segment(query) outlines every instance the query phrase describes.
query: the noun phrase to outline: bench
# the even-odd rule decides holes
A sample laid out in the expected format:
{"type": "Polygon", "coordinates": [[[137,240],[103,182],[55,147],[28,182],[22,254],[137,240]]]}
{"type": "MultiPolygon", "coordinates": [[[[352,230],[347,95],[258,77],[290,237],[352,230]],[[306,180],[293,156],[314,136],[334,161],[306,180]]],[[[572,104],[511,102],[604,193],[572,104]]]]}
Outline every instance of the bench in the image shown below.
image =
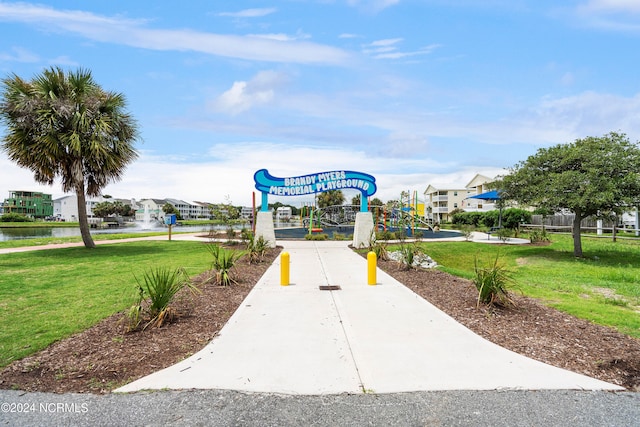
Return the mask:
{"type": "Polygon", "coordinates": [[[491,236],[494,232],[498,231],[503,227],[491,227],[489,231],[487,233],[488,237],[488,241],[489,240],[491,236]]]}

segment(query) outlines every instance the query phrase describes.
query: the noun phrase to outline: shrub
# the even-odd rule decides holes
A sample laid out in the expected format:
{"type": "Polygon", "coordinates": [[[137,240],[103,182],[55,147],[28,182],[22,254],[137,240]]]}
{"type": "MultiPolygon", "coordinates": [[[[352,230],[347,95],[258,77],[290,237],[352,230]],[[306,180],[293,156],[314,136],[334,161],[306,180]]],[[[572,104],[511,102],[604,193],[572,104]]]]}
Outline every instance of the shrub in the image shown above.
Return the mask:
{"type": "Polygon", "coordinates": [[[496,233],[498,237],[503,243],[509,240],[509,239],[512,235],[512,230],[511,230],[507,228],[500,228],[496,233]]]}
{"type": "Polygon", "coordinates": [[[263,236],[260,236],[256,239],[252,232],[247,234],[248,239],[246,244],[247,248],[247,253],[249,257],[249,263],[262,262],[265,254],[268,248],[268,243],[263,236]]]}
{"type": "Polygon", "coordinates": [[[305,239],[307,240],[316,241],[328,240],[328,235],[325,233],[310,233],[305,235],[305,239]]]}
{"type": "Polygon", "coordinates": [[[15,213],[6,213],[0,216],[0,221],[3,222],[35,222],[34,218],[29,217],[21,214],[15,213]]]}
{"type": "Polygon", "coordinates": [[[529,234],[530,242],[532,243],[549,242],[550,240],[545,229],[540,229],[542,230],[532,230],[529,234]]]}
{"type": "Polygon", "coordinates": [[[530,212],[523,209],[514,208],[510,208],[503,211],[502,220],[502,226],[511,229],[517,229],[523,223],[531,223],[532,216],[530,212]]]}
{"type": "Polygon", "coordinates": [[[240,236],[242,244],[247,244],[253,237],[253,232],[245,227],[243,227],[240,232],[240,236]]]}
{"type": "MultiPolygon", "coordinates": [[[[499,226],[500,222],[500,214],[499,209],[485,212],[458,212],[452,216],[452,223],[459,225],[471,225],[476,227],[485,226],[490,228],[499,226]]],[[[521,223],[531,223],[531,213],[525,210],[516,208],[509,208],[502,211],[501,227],[505,228],[514,229],[518,228],[521,223]]]]}
{"type": "Polygon", "coordinates": [[[176,294],[184,288],[188,288],[192,292],[196,292],[197,288],[190,281],[184,269],[178,269],[174,270],[164,267],[158,267],[143,274],[142,280],[135,278],[138,288],[138,301],[129,309],[129,330],[135,330],[143,321],[143,316],[149,319],[142,329],[146,329],[150,325],[157,327],[161,327],[167,322],[172,320],[175,315],[174,311],[170,306],[176,294]],[[144,302],[148,299],[148,305],[144,306],[144,302]]]}
{"type": "Polygon", "coordinates": [[[409,269],[413,268],[415,261],[422,255],[422,251],[418,245],[414,244],[402,244],[399,249],[400,255],[399,262],[404,269],[409,269]]]}
{"type": "Polygon", "coordinates": [[[475,230],[475,227],[470,225],[466,225],[466,224],[460,228],[464,237],[466,241],[470,241],[472,236],[472,234],[475,230]]]}
{"type": "Polygon", "coordinates": [[[496,227],[498,227],[499,221],[499,212],[498,210],[494,210],[492,211],[484,212],[482,213],[482,217],[480,221],[481,224],[489,228],[496,227]]]}
{"type": "Polygon", "coordinates": [[[471,225],[477,227],[481,224],[483,217],[483,213],[479,212],[460,212],[452,216],[452,223],[462,225],[462,224],[471,225]]]}
{"type": "Polygon", "coordinates": [[[212,263],[212,269],[216,271],[215,280],[215,284],[222,286],[228,286],[235,282],[232,276],[232,271],[237,261],[245,255],[245,251],[229,250],[225,249],[217,244],[214,243],[206,245],[207,249],[211,254],[213,258],[212,263]]]}
{"type": "Polygon", "coordinates": [[[369,251],[374,252],[377,259],[382,260],[389,260],[389,254],[387,248],[387,243],[373,239],[370,239],[369,244],[369,251]]]}
{"type": "Polygon", "coordinates": [[[394,240],[396,235],[392,232],[388,230],[384,230],[376,233],[376,240],[394,240]]]}
{"type": "Polygon", "coordinates": [[[346,237],[345,234],[334,232],[333,235],[333,239],[339,241],[345,240],[346,237]]]}
{"type": "Polygon", "coordinates": [[[477,306],[481,303],[498,306],[507,307],[515,304],[509,294],[508,288],[515,283],[511,276],[511,272],[503,265],[499,261],[499,256],[497,254],[493,264],[486,267],[479,267],[477,257],[474,262],[474,277],[472,280],[478,291],[478,295],[477,306]]]}
{"type": "Polygon", "coordinates": [[[236,233],[234,229],[230,226],[226,228],[225,232],[227,237],[227,241],[229,242],[233,241],[236,237],[236,233]]]}

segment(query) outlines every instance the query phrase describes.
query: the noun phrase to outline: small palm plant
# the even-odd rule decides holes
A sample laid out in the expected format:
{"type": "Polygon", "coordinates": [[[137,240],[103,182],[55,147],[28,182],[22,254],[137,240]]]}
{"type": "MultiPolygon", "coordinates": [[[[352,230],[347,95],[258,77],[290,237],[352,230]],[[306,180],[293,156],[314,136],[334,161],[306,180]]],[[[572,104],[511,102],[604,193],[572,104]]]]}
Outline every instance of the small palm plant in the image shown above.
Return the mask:
{"type": "Polygon", "coordinates": [[[199,291],[191,282],[185,270],[181,268],[173,270],[166,267],[159,267],[148,271],[143,274],[142,279],[135,278],[138,286],[138,301],[129,309],[129,329],[134,330],[144,321],[143,317],[148,318],[147,323],[143,326],[143,330],[150,326],[161,327],[167,322],[171,321],[175,316],[175,311],[172,309],[171,304],[176,294],[186,287],[193,293],[199,291]],[[144,304],[148,299],[148,305],[144,304]]]}
{"type": "Polygon", "coordinates": [[[251,233],[247,233],[247,241],[246,245],[250,264],[251,263],[257,263],[262,262],[265,254],[269,246],[267,240],[266,241],[262,235],[257,238],[251,233]]]}
{"type": "Polygon", "coordinates": [[[399,249],[400,255],[399,262],[402,267],[407,270],[411,269],[415,266],[416,262],[423,257],[423,253],[421,249],[417,244],[413,243],[410,244],[404,243],[401,244],[399,249]]]}
{"type": "Polygon", "coordinates": [[[245,251],[229,250],[223,248],[217,244],[207,244],[207,249],[211,254],[213,258],[212,263],[212,269],[216,271],[215,278],[216,284],[222,286],[228,286],[236,282],[232,276],[232,271],[237,261],[245,255],[245,251]]]}
{"type": "Polygon", "coordinates": [[[389,254],[387,248],[387,243],[380,241],[376,239],[376,235],[374,231],[372,231],[369,238],[368,246],[370,251],[374,252],[378,260],[389,260],[389,254]]]}
{"type": "Polygon", "coordinates": [[[478,291],[477,307],[482,303],[489,305],[507,307],[515,305],[515,301],[511,297],[508,291],[515,283],[511,275],[511,271],[499,262],[499,253],[493,263],[487,267],[479,267],[477,257],[474,262],[474,272],[475,276],[472,280],[478,291]]]}

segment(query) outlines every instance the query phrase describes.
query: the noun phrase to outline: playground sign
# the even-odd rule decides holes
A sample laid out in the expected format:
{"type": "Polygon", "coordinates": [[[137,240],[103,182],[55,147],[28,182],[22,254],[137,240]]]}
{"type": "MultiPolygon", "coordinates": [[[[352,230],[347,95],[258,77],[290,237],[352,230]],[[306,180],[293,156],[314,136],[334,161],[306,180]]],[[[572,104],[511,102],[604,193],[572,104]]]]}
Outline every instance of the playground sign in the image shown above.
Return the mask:
{"type": "Polygon", "coordinates": [[[255,186],[262,194],[262,209],[267,210],[268,203],[267,198],[269,194],[280,196],[296,196],[312,194],[334,190],[349,189],[357,189],[362,193],[361,202],[361,211],[366,211],[366,198],[374,194],[377,189],[374,176],[359,172],[342,170],[317,173],[295,177],[279,178],[273,176],[265,169],[260,169],[254,175],[255,186]]]}

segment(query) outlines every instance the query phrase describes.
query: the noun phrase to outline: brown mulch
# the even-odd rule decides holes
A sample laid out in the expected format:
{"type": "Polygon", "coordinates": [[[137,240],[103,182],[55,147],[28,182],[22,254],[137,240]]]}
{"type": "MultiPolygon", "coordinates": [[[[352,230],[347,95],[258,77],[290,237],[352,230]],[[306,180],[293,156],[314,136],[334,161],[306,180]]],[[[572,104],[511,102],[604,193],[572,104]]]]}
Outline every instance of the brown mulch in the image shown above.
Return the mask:
{"type": "MultiPolygon", "coordinates": [[[[116,314],[83,332],[56,343],[35,354],[10,364],[0,372],[0,388],[13,388],[29,391],[55,392],[106,393],[131,381],[171,365],[197,352],[213,339],[279,253],[280,249],[271,249],[261,264],[250,264],[243,258],[238,265],[235,285],[224,288],[206,282],[209,272],[196,277],[201,293],[193,297],[185,295],[174,305],[179,316],[171,323],[160,328],[148,328],[142,332],[127,332],[123,313],[116,314]]],[[[378,266],[436,306],[478,334],[508,349],[541,361],[622,386],[631,391],[640,391],[640,341],[607,328],[584,321],[545,306],[533,299],[514,295],[518,307],[510,309],[476,308],[476,292],[471,282],[437,270],[401,270],[394,261],[379,261],[378,266]]]]}
{"type": "Polygon", "coordinates": [[[509,294],[517,306],[509,308],[477,306],[477,292],[472,282],[435,269],[401,269],[396,261],[379,261],[378,266],[419,295],[479,335],[505,348],[539,361],[625,387],[628,391],[640,391],[640,341],[620,333],[613,329],[583,320],[544,305],[537,300],[513,293],[509,294]]]}

